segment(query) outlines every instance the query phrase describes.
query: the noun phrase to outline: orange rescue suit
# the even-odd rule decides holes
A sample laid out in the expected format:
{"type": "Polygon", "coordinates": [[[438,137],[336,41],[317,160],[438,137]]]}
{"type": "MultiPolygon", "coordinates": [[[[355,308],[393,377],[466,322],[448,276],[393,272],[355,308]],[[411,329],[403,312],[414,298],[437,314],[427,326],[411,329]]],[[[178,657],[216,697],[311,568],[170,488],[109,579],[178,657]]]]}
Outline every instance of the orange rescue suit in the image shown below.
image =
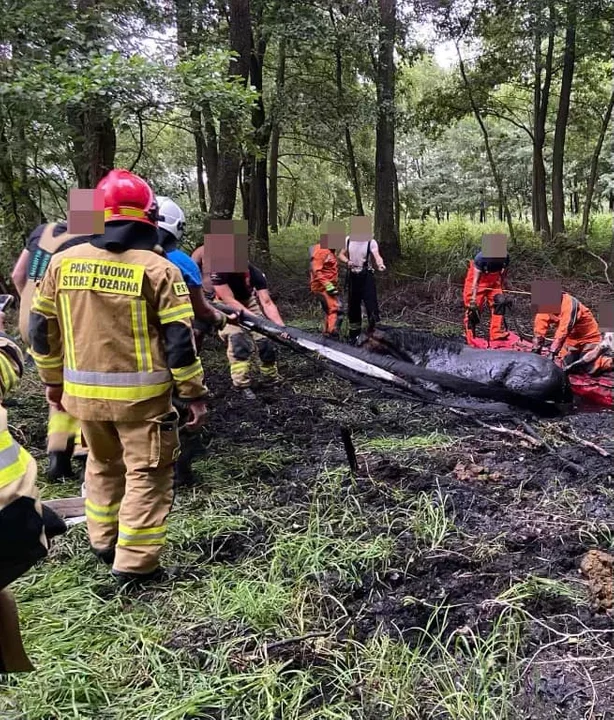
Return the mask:
{"type": "MultiPolygon", "coordinates": [[[[476,295],[476,303],[480,311],[486,302],[489,306],[491,314],[489,337],[491,341],[505,339],[508,335],[504,325],[504,316],[494,314],[494,299],[496,295],[503,293],[503,273],[501,269],[492,272],[480,271],[476,295]]],[[[463,301],[466,308],[470,305],[472,298],[472,288],[477,268],[474,259],[470,262],[463,289],[463,301]]],[[[473,331],[469,328],[467,312],[465,315],[465,332],[468,337],[473,335],[473,331]]]]}
{"type": "Polygon", "coordinates": [[[561,307],[558,313],[537,313],[534,320],[534,337],[544,339],[551,324],[557,324],[554,340],[549,350],[557,352],[561,351],[561,358],[571,352],[583,351],[593,345],[601,342],[601,335],[597,321],[589,309],[568,293],[563,293],[561,307]]]}
{"type": "Polygon", "coordinates": [[[313,249],[311,260],[310,287],[311,291],[318,296],[325,314],[323,329],[324,335],[338,336],[343,314],[340,300],[338,294],[338,262],[334,251],[317,244],[313,249]]]}

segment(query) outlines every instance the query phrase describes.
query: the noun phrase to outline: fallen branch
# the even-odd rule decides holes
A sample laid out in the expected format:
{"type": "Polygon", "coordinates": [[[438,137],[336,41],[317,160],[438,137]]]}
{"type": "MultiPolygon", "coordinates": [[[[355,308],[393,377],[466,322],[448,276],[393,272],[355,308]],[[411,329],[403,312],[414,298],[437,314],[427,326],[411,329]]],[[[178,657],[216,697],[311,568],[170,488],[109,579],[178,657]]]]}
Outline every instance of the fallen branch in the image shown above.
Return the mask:
{"type": "Polygon", "coordinates": [[[604,273],[606,281],[609,285],[612,285],[612,281],[609,275],[610,264],[597,254],[585,247],[583,247],[584,252],[596,259],[600,261],[604,267],[604,273]]]}
{"type": "Polygon", "coordinates": [[[301,643],[311,639],[322,637],[331,636],[331,630],[324,630],[322,631],[315,631],[307,633],[301,636],[292,637],[264,644],[261,649],[263,653],[267,654],[270,650],[289,645],[301,643]]]}
{"type": "Polygon", "coordinates": [[[563,437],[582,446],[592,449],[596,452],[603,457],[610,457],[612,453],[610,453],[603,448],[590,441],[585,440],[574,435],[567,433],[559,428],[557,428],[557,432],[563,437]]]}
{"type": "Polygon", "coordinates": [[[540,447],[546,450],[550,454],[554,455],[559,463],[564,467],[577,474],[584,473],[584,468],[577,464],[567,460],[561,457],[552,446],[547,443],[529,424],[521,420],[515,419],[524,427],[527,432],[521,432],[521,431],[501,426],[497,427],[486,423],[462,411],[451,408],[449,408],[451,412],[464,417],[484,428],[500,434],[504,434],[520,438],[535,447],[540,447]]]}
{"type": "Polygon", "coordinates": [[[506,428],[501,425],[497,427],[486,423],[462,411],[450,408],[450,411],[456,414],[467,418],[481,427],[500,434],[510,435],[521,439],[536,447],[540,447],[544,445],[543,440],[534,438],[523,432],[514,429],[506,428]]]}

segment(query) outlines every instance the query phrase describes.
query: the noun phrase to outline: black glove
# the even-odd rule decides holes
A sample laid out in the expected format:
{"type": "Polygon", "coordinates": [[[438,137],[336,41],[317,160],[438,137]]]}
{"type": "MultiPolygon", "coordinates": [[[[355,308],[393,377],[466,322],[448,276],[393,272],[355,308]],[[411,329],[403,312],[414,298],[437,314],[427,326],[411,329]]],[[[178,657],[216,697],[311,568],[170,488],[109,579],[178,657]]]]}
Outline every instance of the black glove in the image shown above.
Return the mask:
{"type": "Polygon", "coordinates": [[[474,331],[480,321],[480,313],[476,303],[471,303],[467,311],[467,322],[469,327],[474,331]]]}
{"type": "Polygon", "coordinates": [[[500,293],[494,297],[494,302],[493,313],[500,316],[505,314],[507,309],[511,308],[511,300],[504,295],[500,293]]]}
{"type": "Polygon", "coordinates": [[[44,527],[44,531],[48,541],[59,535],[66,533],[67,527],[63,519],[50,508],[44,504],[42,504],[42,518],[44,527]]]}

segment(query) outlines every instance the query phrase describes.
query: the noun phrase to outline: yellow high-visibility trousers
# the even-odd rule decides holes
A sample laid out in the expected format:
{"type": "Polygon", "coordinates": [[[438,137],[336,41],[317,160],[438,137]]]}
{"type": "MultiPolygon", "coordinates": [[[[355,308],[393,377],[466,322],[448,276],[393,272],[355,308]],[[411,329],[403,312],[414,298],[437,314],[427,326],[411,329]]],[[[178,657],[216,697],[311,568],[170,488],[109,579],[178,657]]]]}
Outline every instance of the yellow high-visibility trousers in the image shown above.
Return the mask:
{"type": "Polygon", "coordinates": [[[113,569],[119,572],[145,574],[152,572],[159,567],[161,553],[166,541],[167,519],[173,500],[173,469],[179,449],[177,412],[169,409],[169,413],[141,422],[81,421],[82,431],[89,450],[85,474],[87,527],[91,545],[97,551],[115,550],[113,569]]]}

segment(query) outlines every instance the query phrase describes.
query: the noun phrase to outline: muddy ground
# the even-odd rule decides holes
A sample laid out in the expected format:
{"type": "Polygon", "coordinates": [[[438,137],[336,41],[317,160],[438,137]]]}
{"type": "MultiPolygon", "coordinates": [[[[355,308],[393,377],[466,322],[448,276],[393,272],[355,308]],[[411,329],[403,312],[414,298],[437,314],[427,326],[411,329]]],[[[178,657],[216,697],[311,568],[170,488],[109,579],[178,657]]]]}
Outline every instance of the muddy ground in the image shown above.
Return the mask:
{"type": "MultiPolygon", "coordinates": [[[[560,434],[587,439],[614,455],[614,415],[610,412],[575,413],[560,419],[479,417],[490,425],[523,430],[520,420],[528,421],[556,452],[475,424],[474,420],[435,406],[384,398],[324,375],[316,363],[283,350],[279,364],[284,383],[274,390],[258,389],[258,400],[248,404],[231,390],[219,341],[208,337],[203,354],[212,396],[201,456],[195,465],[201,481],[196,490],[180,490],[177,503],[188,502],[195,511],[213,490],[212,468],[227,467],[239,491],[224,511],[241,519],[241,529],[206,533],[181,540],[174,559],[190,558],[181,571],[188,577],[203,577],[217,567],[266,567],[271,557],[279,558],[279,536],[310,531],[316,504],[330,549],[327,561],[305,568],[305,615],[310,622],[294,640],[273,627],[263,630],[235,619],[210,621],[172,630],[164,644],[207,669],[208,653],[230,636],[240,641],[230,662],[237,673],[263,661],[249,657],[266,641],[270,647],[265,662],[283,662],[289,671],[309,670],[320,681],[304,706],[315,716],[337,695],[329,658],[335,653],[338,673],[339,651],[386,635],[411,648],[424,643],[425,629],[447,646],[460,668],[478,644],[496,632],[503,617],[513,612],[521,627],[516,650],[499,661],[515,665],[512,706],[516,719],[614,718],[614,621],[610,615],[612,570],[607,553],[614,552],[614,467],[611,459],[560,434]],[[379,541],[388,550],[347,561],[335,558],[344,551],[336,543],[379,541]],[[351,475],[340,434],[341,426],[350,429],[358,453],[359,471],[351,475]],[[601,563],[581,563],[591,549],[605,552],[601,563]],[[581,467],[578,473],[561,464],[560,457],[581,467]]],[[[408,317],[403,308],[420,308],[413,325],[457,333],[455,305],[446,302],[444,290],[430,287],[413,296],[392,289],[382,302],[383,313],[394,319],[408,317]]],[[[14,424],[31,446],[43,449],[44,427],[32,422],[43,408],[22,403],[14,409],[14,424]]],[[[302,309],[303,328],[316,328],[316,312],[299,297],[295,306],[281,304],[288,321],[302,309]]],[[[191,718],[241,717],[205,707],[191,718]]],[[[355,717],[390,717],[376,704],[355,717]]],[[[437,713],[426,703],[423,717],[454,718],[454,713],[437,713]]],[[[379,689],[355,686],[356,700],[379,689]]],[[[296,558],[287,558],[289,575],[296,572],[296,558]]],[[[111,593],[110,585],[101,582],[99,593],[111,593]]]]}
{"type": "MultiPolygon", "coordinates": [[[[334,642],[342,644],[347,637],[362,642],[384,633],[411,645],[417,643],[438,605],[448,606],[440,637],[487,637],[505,604],[505,591],[528,583],[527,597],[514,598],[528,619],[520,653],[522,671],[514,703],[523,718],[555,718],[614,717],[614,677],[612,673],[614,623],[610,615],[612,574],[611,564],[596,578],[580,573],[582,560],[592,548],[614,552],[614,476],[612,460],[563,437],[558,432],[590,440],[614,455],[614,415],[610,412],[577,413],[557,420],[541,421],[523,414],[523,418],[556,450],[553,454],[514,437],[505,437],[439,407],[384,399],[367,391],[357,396],[355,388],[339,380],[326,381],[315,364],[283,354],[280,369],[286,381],[278,391],[260,391],[258,402],[248,406],[228,391],[219,391],[211,404],[211,433],[219,444],[256,446],[259,451],[287,449],[290,461],[278,470],[255,466],[250,477],[267,490],[259,497],[249,496],[235,511],[251,517],[252,530],[203,539],[200,544],[213,562],[231,563],[267,554],[268,531],[260,518],[270,512],[295,522],[322,489],[318,481],[323,461],[344,468],[347,462],[339,430],[349,426],[355,438],[393,438],[390,449],[359,450],[359,471],[354,478],[347,471],[338,490],[360,505],[364,514],[373,518],[372,535],[380,534],[384,516],[404,511],[422,492],[443,499],[456,531],[442,547],[426,551],[410,528],[397,529],[392,555],[352,580],[327,570],[312,579],[318,584],[318,623],[309,632],[340,627],[334,642]],[[393,439],[445,435],[453,440],[446,450],[428,449],[398,452],[393,439]],[[548,585],[547,580],[559,581],[573,588],[568,594],[548,585]],[[561,466],[560,457],[581,467],[580,474],[561,466]]],[[[319,660],[299,643],[282,647],[278,653],[301,668],[319,660]]],[[[489,424],[524,430],[518,421],[479,416],[489,424]]],[[[225,370],[208,374],[212,389],[226,385],[225,370]]]]}

